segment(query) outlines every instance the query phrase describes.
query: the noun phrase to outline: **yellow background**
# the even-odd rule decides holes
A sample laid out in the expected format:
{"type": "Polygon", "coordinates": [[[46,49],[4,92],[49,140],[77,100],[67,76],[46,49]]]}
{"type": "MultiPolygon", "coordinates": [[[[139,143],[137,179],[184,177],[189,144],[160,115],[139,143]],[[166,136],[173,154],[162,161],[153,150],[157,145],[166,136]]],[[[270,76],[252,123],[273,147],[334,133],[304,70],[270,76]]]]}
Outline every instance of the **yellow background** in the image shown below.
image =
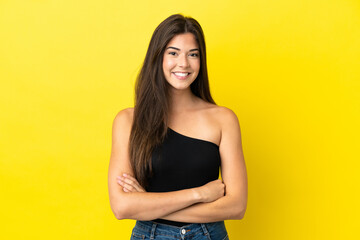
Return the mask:
{"type": "Polygon", "coordinates": [[[133,106],[133,88],[136,75],[144,58],[150,38],[157,25],[171,14],[182,13],[198,20],[203,28],[207,45],[209,75],[212,93],[216,102],[233,110],[238,115],[242,132],[244,153],[248,172],[249,190],[248,206],[244,219],[225,221],[231,239],[358,239],[359,212],[360,60],[360,2],[356,0],[294,0],[162,1],[26,0],[0,0],[0,215],[0,239],[129,239],[134,220],[116,220],[110,209],[107,188],[107,171],[110,153],[112,122],[117,112],[124,108],[133,106]]]}

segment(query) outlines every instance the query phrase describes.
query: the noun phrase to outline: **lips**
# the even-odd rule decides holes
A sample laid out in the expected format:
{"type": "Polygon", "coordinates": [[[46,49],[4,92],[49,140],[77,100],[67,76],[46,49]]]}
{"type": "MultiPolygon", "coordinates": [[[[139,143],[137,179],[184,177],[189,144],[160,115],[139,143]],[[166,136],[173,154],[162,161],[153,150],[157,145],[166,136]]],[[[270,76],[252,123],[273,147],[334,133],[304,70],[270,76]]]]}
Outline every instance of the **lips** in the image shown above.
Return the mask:
{"type": "Polygon", "coordinates": [[[184,80],[188,78],[191,73],[187,72],[172,72],[172,75],[173,73],[175,77],[180,80],[184,80]]]}
{"type": "Polygon", "coordinates": [[[187,72],[174,72],[175,75],[180,77],[184,77],[189,75],[191,73],[187,72]]]}

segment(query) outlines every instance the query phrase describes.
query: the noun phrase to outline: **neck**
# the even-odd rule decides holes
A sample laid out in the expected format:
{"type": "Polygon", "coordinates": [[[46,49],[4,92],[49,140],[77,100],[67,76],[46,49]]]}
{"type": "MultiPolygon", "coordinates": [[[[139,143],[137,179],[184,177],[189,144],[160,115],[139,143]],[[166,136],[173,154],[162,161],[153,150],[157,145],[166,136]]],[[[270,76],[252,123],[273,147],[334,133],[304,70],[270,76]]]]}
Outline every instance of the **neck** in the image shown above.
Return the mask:
{"type": "Polygon", "coordinates": [[[192,107],[193,107],[196,101],[196,96],[192,93],[190,88],[184,89],[186,90],[171,89],[170,94],[170,112],[174,113],[178,113],[191,108],[192,107]]]}

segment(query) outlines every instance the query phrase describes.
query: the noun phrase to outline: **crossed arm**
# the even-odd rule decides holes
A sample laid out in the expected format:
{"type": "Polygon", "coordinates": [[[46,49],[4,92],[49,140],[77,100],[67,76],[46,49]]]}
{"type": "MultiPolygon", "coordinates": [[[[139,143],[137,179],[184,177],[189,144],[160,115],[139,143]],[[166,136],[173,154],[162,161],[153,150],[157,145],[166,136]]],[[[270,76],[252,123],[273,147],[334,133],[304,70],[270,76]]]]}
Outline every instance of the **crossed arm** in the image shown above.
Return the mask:
{"type": "Polygon", "coordinates": [[[226,121],[222,130],[222,136],[219,148],[221,159],[221,172],[223,183],[226,187],[226,193],[220,195],[214,191],[219,192],[219,183],[210,183],[202,187],[171,192],[161,193],[149,193],[144,191],[135,179],[131,177],[132,171],[127,157],[128,155],[127,148],[130,125],[126,127],[126,123],[131,124],[126,119],[128,115],[124,112],[120,112],[114,121],[113,128],[113,146],[109,169],[109,188],[110,204],[115,216],[119,219],[123,219],[150,220],[160,218],[175,221],[200,223],[211,222],[230,219],[243,219],[246,210],[247,200],[247,177],[245,163],[242,151],[240,128],[236,115],[230,110],[224,114],[227,114],[226,121]],[[127,176],[122,176],[122,179],[116,177],[123,173],[128,173],[127,176]]]}
{"type": "MultiPolygon", "coordinates": [[[[160,218],[174,221],[187,222],[199,223],[212,222],[224,220],[229,219],[242,219],[244,215],[244,211],[241,210],[245,208],[236,200],[237,199],[229,195],[219,197],[217,200],[210,202],[200,202],[166,215],[165,215],[160,218]]],[[[127,174],[124,176],[117,176],[117,183],[122,186],[123,190],[128,193],[137,192],[146,192],[140,185],[135,178],[127,174]]]]}

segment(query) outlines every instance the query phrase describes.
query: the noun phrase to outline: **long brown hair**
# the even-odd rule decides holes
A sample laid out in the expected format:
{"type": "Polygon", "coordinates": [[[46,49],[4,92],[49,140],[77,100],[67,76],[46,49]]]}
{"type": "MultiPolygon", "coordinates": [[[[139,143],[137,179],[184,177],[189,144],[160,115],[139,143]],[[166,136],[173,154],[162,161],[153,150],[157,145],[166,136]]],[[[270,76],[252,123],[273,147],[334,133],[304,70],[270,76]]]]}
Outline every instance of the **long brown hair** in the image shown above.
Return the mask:
{"type": "Polygon", "coordinates": [[[200,55],[200,67],[199,74],[190,87],[193,94],[206,101],[211,103],[215,103],[211,96],[209,86],[207,68],[205,41],[203,32],[201,26],[195,19],[178,14],[174,14],[169,17],[159,24],[153,34],[141,69],[137,76],[135,87],[135,102],[134,113],[129,145],[130,161],[135,177],[141,185],[145,188],[148,183],[147,178],[151,176],[152,172],[151,161],[152,153],[156,146],[160,145],[165,138],[168,126],[169,94],[169,85],[165,78],[162,66],[164,50],[167,45],[175,35],[189,32],[194,35],[199,47],[200,55]]]}

